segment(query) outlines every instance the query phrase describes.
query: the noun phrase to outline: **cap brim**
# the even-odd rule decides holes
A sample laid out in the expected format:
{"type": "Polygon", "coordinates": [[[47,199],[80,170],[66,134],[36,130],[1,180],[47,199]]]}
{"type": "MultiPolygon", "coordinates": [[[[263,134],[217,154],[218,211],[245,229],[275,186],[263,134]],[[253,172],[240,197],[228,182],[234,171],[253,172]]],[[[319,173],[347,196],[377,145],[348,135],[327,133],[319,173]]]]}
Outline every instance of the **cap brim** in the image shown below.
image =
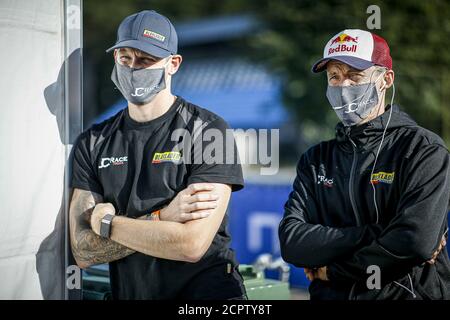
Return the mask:
{"type": "Polygon", "coordinates": [[[140,41],[136,40],[126,40],[118,43],[112,47],[106,50],[106,52],[109,52],[115,49],[127,47],[137,49],[142,51],[153,56],[160,58],[164,58],[172,54],[170,51],[148,43],[144,43],[140,41]]]}
{"type": "Polygon", "coordinates": [[[336,60],[346,64],[358,70],[363,70],[375,65],[373,62],[369,61],[359,58],[351,56],[332,56],[334,57],[330,57],[321,59],[315,63],[311,69],[313,73],[318,73],[324,71],[326,68],[327,63],[332,60],[336,60]]]}

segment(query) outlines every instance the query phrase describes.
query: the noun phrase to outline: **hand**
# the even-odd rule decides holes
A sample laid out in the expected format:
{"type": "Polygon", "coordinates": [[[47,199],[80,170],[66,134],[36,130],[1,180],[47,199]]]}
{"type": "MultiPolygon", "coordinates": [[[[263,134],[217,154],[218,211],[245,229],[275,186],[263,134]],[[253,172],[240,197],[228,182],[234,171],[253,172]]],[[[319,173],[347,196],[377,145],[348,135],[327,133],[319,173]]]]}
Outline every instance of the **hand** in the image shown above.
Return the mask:
{"type": "Polygon", "coordinates": [[[438,248],[433,254],[431,259],[426,262],[433,265],[435,263],[437,258],[440,253],[444,248],[446,245],[446,238],[444,235],[441,240],[441,242],[438,248]]]}
{"type": "Polygon", "coordinates": [[[205,218],[208,217],[217,206],[218,195],[214,193],[214,185],[207,183],[197,183],[189,185],[186,189],[179,192],[175,198],[171,201],[169,205],[160,211],[160,220],[178,222],[183,223],[187,221],[205,218]]]}
{"type": "Polygon", "coordinates": [[[314,279],[314,269],[308,268],[304,268],[304,272],[308,280],[312,282],[314,279]]]}
{"type": "Polygon", "coordinates": [[[91,227],[91,228],[95,234],[100,235],[101,221],[106,214],[116,215],[115,214],[116,212],[114,206],[110,203],[100,203],[95,206],[95,207],[92,213],[90,221],[91,227]]]}
{"type": "Polygon", "coordinates": [[[313,269],[309,268],[304,268],[304,271],[308,280],[312,281],[315,279],[319,279],[325,281],[329,281],[328,277],[327,276],[327,268],[325,265],[324,267],[316,268],[313,269]]]}

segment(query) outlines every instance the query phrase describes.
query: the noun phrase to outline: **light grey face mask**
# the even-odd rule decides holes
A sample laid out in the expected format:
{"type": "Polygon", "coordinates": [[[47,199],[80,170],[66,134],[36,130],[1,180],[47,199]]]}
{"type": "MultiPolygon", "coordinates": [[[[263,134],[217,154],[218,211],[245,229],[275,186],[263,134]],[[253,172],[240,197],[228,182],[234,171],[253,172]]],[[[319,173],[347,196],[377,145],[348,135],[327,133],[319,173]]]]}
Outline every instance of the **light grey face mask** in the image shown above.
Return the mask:
{"type": "Polygon", "coordinates": [[[373,82],[351,86],[328,86],[326,95],[329,101],[329,102],[339,118],[345,126],[352,126],[359,123],[370,114],[374,107],[378,106],[379,99],[376,84],[384,73],[383,73],[373,82]]]}
{"type": "Polygon", "coordinates": [[[127,101],[137,105],[143,105],[148,103],[162,90],[166,89],[165,76],[165,67],[153,69],[137,69],[116,63],[111,75],[111,79],[127,101]]]}

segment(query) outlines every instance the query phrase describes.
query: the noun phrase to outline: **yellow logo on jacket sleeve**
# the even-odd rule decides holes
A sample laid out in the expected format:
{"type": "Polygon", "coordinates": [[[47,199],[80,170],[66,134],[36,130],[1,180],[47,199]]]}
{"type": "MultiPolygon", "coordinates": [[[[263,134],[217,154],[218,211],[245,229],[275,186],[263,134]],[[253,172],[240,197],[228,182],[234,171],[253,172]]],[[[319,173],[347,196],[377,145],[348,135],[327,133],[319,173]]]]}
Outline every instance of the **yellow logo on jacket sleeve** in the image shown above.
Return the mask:
{"type": "Polygon", "coordinates": [[[171,151],[169,152],[158,152],[154,153],[152,161],[152,163],[171,162],[179,162],[181,158],[181,153],[179,152],[175,152],[171,151]]]}
{"type": "Polygon", "coordinates": [[[389,172],[380,172],[372,174],[371,178],[371,182],[374,184],[383,183],[392,184],[394,179],[395,173],[396,172],[387,173],[389,172]]]}

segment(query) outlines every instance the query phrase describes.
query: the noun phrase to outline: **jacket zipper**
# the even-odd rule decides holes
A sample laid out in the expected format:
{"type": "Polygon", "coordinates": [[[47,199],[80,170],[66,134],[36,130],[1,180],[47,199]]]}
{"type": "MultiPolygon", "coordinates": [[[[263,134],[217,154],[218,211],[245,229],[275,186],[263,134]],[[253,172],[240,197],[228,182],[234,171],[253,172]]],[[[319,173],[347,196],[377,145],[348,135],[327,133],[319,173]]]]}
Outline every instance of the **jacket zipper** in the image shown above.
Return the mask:
{"type": "MultiPolygon", "coordinates": [[[[354,198],[353,190],[354,180],[354,173],[356,165],[357,160],[356,145],[353,140],[349,137],[348,137],[352,145],[353,149],[353,159],[352,164],[349,181],[349,194],[350,200],[352,207],[356,220],[356,225],[360,227],[360,220],[358,212],[354,198]]],[[[356,282],[354,282],[349,293],[349,300],[355,300],[354,293],[356,286],[356,282]]]]}
{"type": "Polygon", "coordinates": [[[359,226],[361,225],[360,219],[356,204],[354,197],[354,173],[357,161],[356,145],[350,137],[349,138],[350,142],[351,141],[353,148],[353,160],[350,174],[349,185],[349,192],[350,200],[356,220],[356,225],[359,226]]]}

